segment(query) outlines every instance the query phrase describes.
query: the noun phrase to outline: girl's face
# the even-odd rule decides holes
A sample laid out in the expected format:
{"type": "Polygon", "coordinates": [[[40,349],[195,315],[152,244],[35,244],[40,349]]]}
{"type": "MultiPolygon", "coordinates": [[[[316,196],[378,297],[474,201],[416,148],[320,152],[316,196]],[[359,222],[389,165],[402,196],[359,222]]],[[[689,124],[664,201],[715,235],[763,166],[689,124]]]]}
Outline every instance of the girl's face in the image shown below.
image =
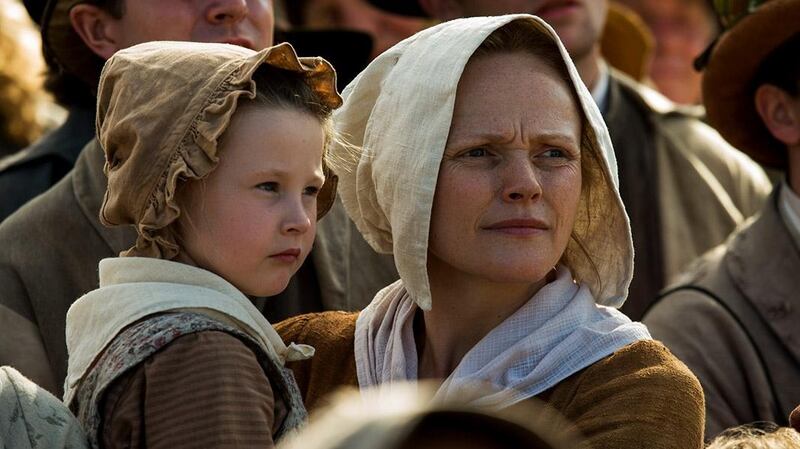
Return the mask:
{"type": "Polygon", "coordinates": [[[218,166],[204,181],[188,183],[181,193],[182,214],[177,225],[181,240],[183,260],[220,275],[246,294],[256,296],[272,296],[281,292],[308,254],[313,244],[316,227],[317,195],[324,182],[322,163],[324,132],[319,120],[310,114],[294,110],[245,104],[238,109],[220,143],[220,160],[218,166]]]}

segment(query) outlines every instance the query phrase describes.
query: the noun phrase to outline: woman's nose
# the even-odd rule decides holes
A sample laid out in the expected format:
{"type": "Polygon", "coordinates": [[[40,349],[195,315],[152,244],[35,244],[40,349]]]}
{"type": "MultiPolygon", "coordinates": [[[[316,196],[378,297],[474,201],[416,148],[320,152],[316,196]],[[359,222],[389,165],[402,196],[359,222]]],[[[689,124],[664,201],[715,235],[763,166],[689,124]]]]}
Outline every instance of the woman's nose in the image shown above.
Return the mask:
{"type": "Polygon", "coordinates": [[[285,234],[302,234],[309,231],[311,227],[312,221],[315,210],[309,210],[303,199],[298,199],[288,204],[285,213],[284,219],[280,230],[285,234]]]}
{"type": "Polygon", "coordinates": [[[533,200],[542,195],[542,189],[535,166],[527,159],[510,161],[502,169],[502,177],[503,187],[502,196],[504,201],[509,202],[517,202],[533,200]]]}
{"type": "Polygon", "coordinates": [[[217,0],[212,2],[206,11],[206,17],[208,22],[212,24],[218,25],[235,24],[241,21],[247,16],[249,12],[247,0],[217,0]]]}

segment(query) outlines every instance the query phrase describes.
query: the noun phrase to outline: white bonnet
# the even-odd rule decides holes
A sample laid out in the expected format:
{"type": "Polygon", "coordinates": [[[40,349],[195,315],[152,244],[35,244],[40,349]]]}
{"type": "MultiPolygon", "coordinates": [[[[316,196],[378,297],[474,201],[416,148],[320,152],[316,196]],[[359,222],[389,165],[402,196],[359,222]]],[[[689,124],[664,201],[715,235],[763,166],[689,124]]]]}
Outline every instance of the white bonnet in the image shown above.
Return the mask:
{"type": "MultiPolygon", "coordinates": [[[[427,271],[427,257],[431,212],[438,174],[450,127],[459,79],[472,54],[493,31],[513,21],[529,22],[531,31],[548,35],[560,50],[585,117],[582,156],[584,184],[573,236],[565,252],[562,262],[570,268],[576,280],[588,285],[598,303],[618,308],[624,302],[633,273],[633,249],[628,219],[618,192],[617,164],[607,129],[599,111],[555,32],[540,18],[526,14],[471,18],[449,21],[423,31],[399,43],[378,57],[345,88],[343,95],[345,105],[333,114],[336,130],[358,153],[339,169],[339,191],[345,208],[366,240],[379,253],[392,253],[404,286],[422,309],[430,309],[431,297],[427,271]]],[[[333,148],[334,154],[341,154],[354,149],[333,148]]]]}

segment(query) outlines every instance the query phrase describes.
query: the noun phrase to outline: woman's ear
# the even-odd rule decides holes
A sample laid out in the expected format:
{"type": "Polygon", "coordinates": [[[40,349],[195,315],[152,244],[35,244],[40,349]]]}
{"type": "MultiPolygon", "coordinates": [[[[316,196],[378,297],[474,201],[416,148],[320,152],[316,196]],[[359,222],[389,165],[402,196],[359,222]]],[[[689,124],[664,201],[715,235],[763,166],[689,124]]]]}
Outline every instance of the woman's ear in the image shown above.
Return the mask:
{"type": "Polygon", "coordinates": [[[70,11],[69,16],[73,28],[83,41],[87,47],[104,60],[108,59],[117,51],[121,48],[117,38],[117,32],[119,21],[113,17],[107,12],[97,6],[85,3],[75,5],[70,11]]]}
{"type": "Polygon", "coordinates": [[[800,98],[795,98],[784,90],[776,86],[768,84],[763,84],[756,89],[754,102],[756,109],[766,127],[776,139],[788,146],[800,145],[800,98]]]}

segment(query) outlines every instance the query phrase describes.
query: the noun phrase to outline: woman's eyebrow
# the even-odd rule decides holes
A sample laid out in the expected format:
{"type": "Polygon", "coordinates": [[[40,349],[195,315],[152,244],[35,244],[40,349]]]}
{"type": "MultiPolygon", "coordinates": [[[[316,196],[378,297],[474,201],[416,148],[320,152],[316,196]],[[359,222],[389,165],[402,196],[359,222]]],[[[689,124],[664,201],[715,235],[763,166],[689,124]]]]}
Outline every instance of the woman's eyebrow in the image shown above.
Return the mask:
{"type": "MultiPolygon", "coordinates": [[[[448,147],[454,146],[459,147],[482,144],[483,143],[508,143],[513,142],[517,137],[515,132],[514,134],[495,132],[485,132],[475,133],[468,129],[465,133],[451,135],[452,139],[448,143],[448,147]]],[[[545,131],[543,132],[537,132],[528,136],[526,140],[528,143],[532,142],[547,141],[553,142],[574,143],[577,141],[575,136],[567,132],[557,131],[545,131]]]]}

